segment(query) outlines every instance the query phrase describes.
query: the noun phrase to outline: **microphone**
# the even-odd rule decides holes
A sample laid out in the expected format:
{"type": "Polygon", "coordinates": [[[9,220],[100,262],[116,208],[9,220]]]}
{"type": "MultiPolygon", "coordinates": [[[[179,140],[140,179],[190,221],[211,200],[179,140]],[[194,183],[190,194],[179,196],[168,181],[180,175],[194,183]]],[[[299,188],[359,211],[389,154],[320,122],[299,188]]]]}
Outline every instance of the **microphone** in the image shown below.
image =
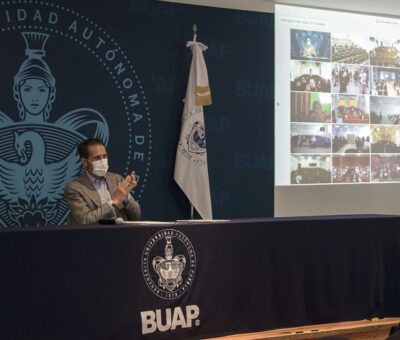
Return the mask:
{"type": "Polygon", "coordinates": [[[115,224],[120,225],[125,223],[124,219],[123,219],[120,217],[113,219],[101,219],[99,220],[99,224],[115,224]]]}

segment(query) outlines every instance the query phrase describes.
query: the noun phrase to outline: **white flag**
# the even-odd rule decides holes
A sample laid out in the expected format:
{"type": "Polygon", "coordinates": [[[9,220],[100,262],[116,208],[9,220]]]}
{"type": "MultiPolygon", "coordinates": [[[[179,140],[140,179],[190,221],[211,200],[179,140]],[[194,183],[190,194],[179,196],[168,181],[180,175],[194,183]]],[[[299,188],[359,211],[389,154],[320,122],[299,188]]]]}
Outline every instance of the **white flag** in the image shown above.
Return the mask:
{"type": "Polygon", "coordinates": [[[208,80],[208,74],[203,55],[203,52],[208,48],[204,44],[197,42],[188,42],[186,47],[190,47],[192,51],[192,60],[184,104],[180,137],[177,149],[174,178],[188,198],[191,203],[203,219],[212,219],[212,212],[208,170],[203,106],[211,104],[211,95],[208,80]]]}

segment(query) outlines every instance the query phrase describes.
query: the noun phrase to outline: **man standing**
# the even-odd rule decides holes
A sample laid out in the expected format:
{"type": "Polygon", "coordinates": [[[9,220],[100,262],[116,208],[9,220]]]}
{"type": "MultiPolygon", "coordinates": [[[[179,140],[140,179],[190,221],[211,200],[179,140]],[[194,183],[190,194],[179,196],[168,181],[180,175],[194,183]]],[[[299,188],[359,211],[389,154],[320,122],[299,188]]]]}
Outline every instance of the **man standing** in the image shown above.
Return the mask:
{"type": "Polygon", "coordinates": [[[82,142],[78,147],[78,151],[81,162],[86,169],[85,173],[69,183],[64,190],[64,196],[71,211],[72,224],[87,224],[96,223],[103,219],[114,219],[119,217],[125,220],[139,220],[141,211],[139,204],[135,201],[130,192],[137,184],[134,172],[133,172],[125,178],[117,174],[108,171],[108,161],[106,149],[102,141],[98,139],[89,139],[82,142]]]}
{"type": "Polygon", "coordinates": [[[306,39],[306,43],[303,50],[303,57],[309,58],[316,57],[316,51],[314,45],[313,45],[310,37],[307,37],[306,39]]]}
{"type": "Polygon", "coordinates": [[[361,71],[359,78],[359,81],[361,85],[361,89],[360,93],[363,94],[367,94],[368,92],[368,76],[367,71],[363,68],[361,71]]]}

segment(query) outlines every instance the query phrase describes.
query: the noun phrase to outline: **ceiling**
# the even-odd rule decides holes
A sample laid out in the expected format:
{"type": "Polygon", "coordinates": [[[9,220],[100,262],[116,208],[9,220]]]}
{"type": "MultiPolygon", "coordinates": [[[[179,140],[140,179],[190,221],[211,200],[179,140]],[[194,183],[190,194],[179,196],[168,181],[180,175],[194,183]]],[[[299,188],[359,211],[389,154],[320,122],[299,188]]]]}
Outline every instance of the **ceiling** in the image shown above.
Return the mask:
{"type": "MultiPolygon", "coordinates": [[[[355,12],[360,13],[364,13],[396,17],[400,17],[400,2],[397,0],[350,0],[334,0],[336,1],[328,0],[280,0],[276,3],[293,4],[291,5],[309,6],[318,8],[322,8],[340,10],[355,12]]],[[[260,1],[271,2],[268,0],[262,0],[260,1]]]]}
{"type": "MultiPolygon", "coordinates": [[[[276,3],[289,4],[303,6],[309,6],[319,8],[323,8],[348,11],[360,13],[365,13],[396,17],[400,17],[400,0],[315,0],[277,0],[276,3]]],[[[216,7],[228,8],[266,12],[273,12],[274,10],[275,0],[160,0],[164,1],[216,7]]]]}

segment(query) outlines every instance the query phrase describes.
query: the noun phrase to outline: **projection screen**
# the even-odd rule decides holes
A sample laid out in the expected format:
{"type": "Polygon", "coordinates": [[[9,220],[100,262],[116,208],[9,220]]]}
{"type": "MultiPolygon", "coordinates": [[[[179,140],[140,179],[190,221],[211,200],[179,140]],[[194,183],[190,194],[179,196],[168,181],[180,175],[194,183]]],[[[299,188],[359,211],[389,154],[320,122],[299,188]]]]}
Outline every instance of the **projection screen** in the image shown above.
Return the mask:
{"type": "Polygon", "coordinates": [[[282,5],[276,5],[275,16],[275,216],[294,216],[377,213],[388,214],[397,214],[400,210],[398,199],[400,195],[400,19],[282,5]]]}

